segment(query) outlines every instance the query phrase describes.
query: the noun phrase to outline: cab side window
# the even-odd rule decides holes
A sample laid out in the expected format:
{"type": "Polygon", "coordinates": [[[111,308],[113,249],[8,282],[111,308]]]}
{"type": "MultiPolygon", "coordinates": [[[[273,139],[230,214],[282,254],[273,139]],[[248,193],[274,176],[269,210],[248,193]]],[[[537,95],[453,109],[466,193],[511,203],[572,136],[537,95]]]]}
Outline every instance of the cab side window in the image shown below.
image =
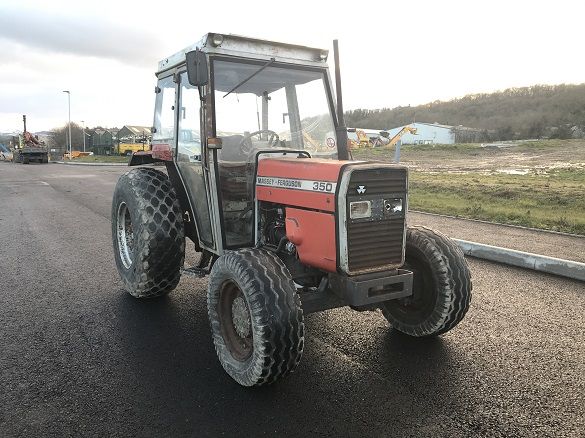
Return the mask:
{"type": "Polygon", "coordinates": [[[171,75],[158,81],[158,86],[161,91],[157,94],[156,101],[154,125],[156,132],[153,133],[152,140],[152,145],[166,145],[173,149],[175,144],[175,111],[176,93],[175,84],[171,75]]]}
{"type": "Polygon", "coordinates": [[[181,76],[181,93],[179,111],[179,125],[177,149],[177,161],[186,161],[190,162],[201,161],[202,147],[201,149],[200,126],[200,101],[197,88],[190,85],[184,72],[181,76]]]}

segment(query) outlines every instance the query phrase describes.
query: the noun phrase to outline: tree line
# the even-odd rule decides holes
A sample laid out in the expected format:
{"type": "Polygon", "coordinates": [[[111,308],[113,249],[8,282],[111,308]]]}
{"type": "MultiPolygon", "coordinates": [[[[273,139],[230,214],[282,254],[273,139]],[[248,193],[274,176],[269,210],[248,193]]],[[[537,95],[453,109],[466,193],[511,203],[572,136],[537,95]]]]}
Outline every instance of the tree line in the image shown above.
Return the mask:
{"type": "Polygon", "coordinates": [[[482,141],[539,138],[585,138],[585,84],[575,85],[560,84],[562,85],[538,85],[520,88],[512,88],[492,93],[472,94],[448,101],[436,101],[417,106],[376,109],[359,109],[347,111],[345,115],[346,125],[352,127],[379,129],[389,129],[415,122],[436,123],[474,128],[474,131],[453,129],[461,141],[482,141]]]}
{"type": "MultiPolygon", "coordinates": [[[[68,138],[69,132],[68,125],[52,129],[49,135],[49,143],[52,148],[61,149],[67,149],[68,145],[68,138]]],[[[84,132],[83,127],[73,122],[71,124],[71,143],[74,150],[81,150],[81,145],[83,145],[83,138],[84,132]]],[[[86,142],[88,142],[87,129],[85,130],[86,136],[86,142]]]]}

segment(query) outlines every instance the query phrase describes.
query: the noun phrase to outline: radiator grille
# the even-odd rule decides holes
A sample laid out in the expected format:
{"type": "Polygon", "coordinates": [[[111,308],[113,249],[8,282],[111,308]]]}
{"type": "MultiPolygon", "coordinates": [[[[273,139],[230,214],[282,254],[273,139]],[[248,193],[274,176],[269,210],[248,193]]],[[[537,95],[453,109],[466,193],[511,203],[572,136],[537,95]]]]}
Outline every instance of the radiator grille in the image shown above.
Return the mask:
{"type": "Polygon", "coordinates": [[[348,189],[348,197],[360,196],[357,190],[359,186],[366,186],[366,192],[362,195],[369,197],[376,195],[385,195],[395,193],[406,193],[406,170],[401,168],[394,169],[382,168],[379,169],[355,170],[352,174],[348,189]]]}
{"type": "Polygon", "coordinates": [[[347,194],[347,231],[348,269],[350,273],[356,273],[362,271],[379,270],[399,267],[403,262],[403,244],[404,240],[407,175],[406,169],[400,168],[379,168],[373,169],[356,170],[352,173],[347,194]],[[349,216],[349,203],[361,200],[370,200],[372,204],[372,217],[367,219],[360,219],[352,220],[349,216]],[[394,214],[384,214],[383,199],[403,198],[403,212],[394,214]]]}

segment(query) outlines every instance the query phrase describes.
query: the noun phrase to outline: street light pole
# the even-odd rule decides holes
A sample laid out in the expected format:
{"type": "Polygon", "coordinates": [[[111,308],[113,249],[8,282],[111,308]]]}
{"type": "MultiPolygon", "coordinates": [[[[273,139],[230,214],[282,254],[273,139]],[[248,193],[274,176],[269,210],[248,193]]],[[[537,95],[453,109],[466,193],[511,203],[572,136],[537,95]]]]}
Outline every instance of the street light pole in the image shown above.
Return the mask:
{"type": "Polygon", "coordinates": [[[83,125],[83,152],[85,153],[86,146],[85,131],[85,122],[83,121],[81,121],[83,125]]]}
{"type": "Polygon", "coordinates": [[[68,97],[68,113],[69,121],[68,125],[69,147],[69,159],[71,160],[72,159],[72,155],[71,136],[71,120],[70,101],[70,91],[68,90],[63,90],[64,93],[67,93],[68,97]]]}

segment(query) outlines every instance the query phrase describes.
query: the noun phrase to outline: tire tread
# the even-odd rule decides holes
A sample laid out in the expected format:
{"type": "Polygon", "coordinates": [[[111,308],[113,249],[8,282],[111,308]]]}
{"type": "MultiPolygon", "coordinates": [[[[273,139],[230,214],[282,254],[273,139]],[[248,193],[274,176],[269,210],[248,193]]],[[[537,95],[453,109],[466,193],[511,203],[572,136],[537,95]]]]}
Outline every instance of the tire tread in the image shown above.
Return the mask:
{"type": "Polygon", "coordinates": [[[177,197],[168,177],[164,172],[150,168],[136,168],[127,172],[120,177],[116,186],[112,207],[112,235],[116,264],[126,290],[135,298],[153,298],[167,294],[178,285],[180,278],[180,270],[184,263],[185,241],[181,209],[177,197]],[[117,243],[117,213],[120,202],[126,202],[129,209],[133,206],[130,213],[134,230],[135,248],[132,265],[127,270],[120,260],[117,243]]]}
{"type": "Polygon", "coordinates": [[[217,355],[226,372],[235,380],[243,386],[259,386],[271,384],[291,373],[297,366],[302,356],[304,343],[304,321],[300,301],[290,274],[280,259],[270,252],[260,249],[242,249],[227,252],[217,260],[212,269],[208,289],[208,313],[217,355]],[[254,349],[251,359],[247,362],[237,362],[232,359],[222,338],[217,307],[221,285],[228,279],[236,281],[247,300],[252,319],[254,338],[254,349]]]}
{"type": "Polygon", "coordinates": [[[439,232],[423,226],[414,226],[407,229],[407,255],[409,246],[413,246],[420,250],[434,269],[434,274],[438,296],[438,301],[432,314],[423,322],[417,325],[406,324],[396,318],[386,306],[382,306],[383,314],[396,329],[411,336],[421,337],[441,335],[452,329],[463,319],[469,308],[472,295],[472,284],[470,272],[462,250],[451,239],[439,232]]]}

